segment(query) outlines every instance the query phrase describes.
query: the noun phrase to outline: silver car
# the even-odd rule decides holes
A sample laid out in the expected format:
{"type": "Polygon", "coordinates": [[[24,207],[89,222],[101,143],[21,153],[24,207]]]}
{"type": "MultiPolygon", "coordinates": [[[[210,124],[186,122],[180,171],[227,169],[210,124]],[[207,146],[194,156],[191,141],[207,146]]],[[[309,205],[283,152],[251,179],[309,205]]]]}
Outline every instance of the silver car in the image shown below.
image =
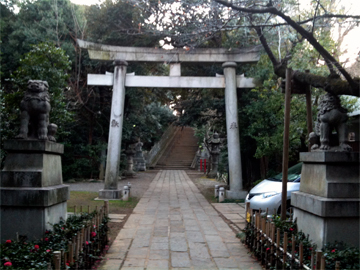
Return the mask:
{"type": "MultiPolygon", "coordinates": [[[[246,198],[245,202],[250,202],[250,207],[255,210],[259,211],[261,208],[261,211],[266,211],[268,208],[269,214],[281,214],[282,186],[282,172],[280,174],[262,181],[250,190],[250,191],[246,198]]],[[[301,171],[302,163],[300,163],[288,169],[287,197],[287,208],[290,208],[291,202],[291,193],[299,190],[300,186],[301,171]]]]}

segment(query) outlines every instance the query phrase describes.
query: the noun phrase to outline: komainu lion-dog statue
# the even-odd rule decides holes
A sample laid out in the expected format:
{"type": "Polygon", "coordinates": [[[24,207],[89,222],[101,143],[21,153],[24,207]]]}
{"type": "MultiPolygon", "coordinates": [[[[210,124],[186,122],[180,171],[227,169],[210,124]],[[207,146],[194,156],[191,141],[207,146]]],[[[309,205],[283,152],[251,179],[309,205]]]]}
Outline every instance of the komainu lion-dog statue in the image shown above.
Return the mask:
{"type": "Polygon", "coordinates": [[[16,136],[16,139],[26,139],[45,140],[56,141],[54,136],[57,130],[57,126],[54,124],[49,124],[49,113],[51,108],[50,103],[50,98],[48,90],[49,87],[47,81],[35,80],[29,80],[28,83],[27,90],[20,104],[21,116],[20,130],[19,135],[16,136]]]}
{"type": "Polygon", "coordinates": [[[320,102],[318,107],[317,124],[316,122],[315,132],[310,133],[309,138],[310,144],[312,145],[311,149],[316,151],[340,151],[347,152],[352,151],[352,148],[347,144],[348,140],[348,132],[346,123],[348,119],[347,110],[341,106],[340,99],[338,96],[328,93],[321,97],[320,102]],[[337,137],[331,132],[335,129],[337,133],[337,137]]]}

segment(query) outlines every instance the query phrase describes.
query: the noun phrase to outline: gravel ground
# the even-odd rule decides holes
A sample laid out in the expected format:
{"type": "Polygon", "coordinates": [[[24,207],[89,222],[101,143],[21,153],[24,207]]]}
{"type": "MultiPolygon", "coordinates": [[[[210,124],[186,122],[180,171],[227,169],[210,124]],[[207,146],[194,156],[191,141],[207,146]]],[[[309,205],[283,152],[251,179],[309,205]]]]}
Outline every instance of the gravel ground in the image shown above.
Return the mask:
{"type": "MultiPolygon", "coordinates": [[[[118,189],[121,189],[130,182],[131,184],[131,196],[140,198],[145,192],[156,175],[159,170],[150,170],[143,172],[139,172],[132,178],[124,178],[118,181],[118,189]]],[[[70,186],[70,191],[79,191],[98,192],[99,190],[104,188],[104,181],[82,181],[84,182],[68,183],[64,183],[70,186]]]]}

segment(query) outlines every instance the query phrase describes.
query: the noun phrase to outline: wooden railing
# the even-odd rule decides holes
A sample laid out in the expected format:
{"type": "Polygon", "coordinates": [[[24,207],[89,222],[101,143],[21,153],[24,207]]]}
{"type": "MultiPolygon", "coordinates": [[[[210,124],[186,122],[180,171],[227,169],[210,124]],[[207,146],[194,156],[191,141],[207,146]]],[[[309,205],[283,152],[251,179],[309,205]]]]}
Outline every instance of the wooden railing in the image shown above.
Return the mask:
{"type": "MultiPolygon", "coordinates": [[[[106,228],[106,234],[98,235],[99,231],[101,230],[100,226],[102,225],[103,219],[108,217],[109,209],[108,201],[105,201],[103,206],[98,210],[96,206],[95,214],[91,220],[87,220],[79,231],[78,230],[69,242],[66,250],[54,251],[53,254],[53,262],[54,270],[67,269],[90,269],[94,265],[95,261],[99,260],[101,255],[105,248],[108,242],[108,233],[106,228]],[[95,238],[94,234],[97,234],[97,241],[91,241],[95,238]]],[[[75,205],[74,210],[74,215],[78,214],[76,211],[77,207],[75,205]]],[[[82,214],[82,207],[78,213],[82,214]]]]}
{"type": "MultiPolygon", "coordinates": [[[[306,247],[302,241],[298,241],[295,234],[280,230],[280,228],[276,228],[275,223],[260,211],[256,212],[250,209],[250,203],[247,203],[246,208],[246,234],[245,243],[254,255],[260,259],[262,265],[267,269],[302,269],[311,270],[316,269],[325,270],[326,268],[325,258],[321,251],[315,251],[315,248],[308,245],[306,247]],[[305,259],[307,262],[305,265],[305,259]]],[[[335,270],[340,270],[340,262],[336,261],[335,270]]],[[[291,219],[287,222],[293,222],[291,219]]]]}

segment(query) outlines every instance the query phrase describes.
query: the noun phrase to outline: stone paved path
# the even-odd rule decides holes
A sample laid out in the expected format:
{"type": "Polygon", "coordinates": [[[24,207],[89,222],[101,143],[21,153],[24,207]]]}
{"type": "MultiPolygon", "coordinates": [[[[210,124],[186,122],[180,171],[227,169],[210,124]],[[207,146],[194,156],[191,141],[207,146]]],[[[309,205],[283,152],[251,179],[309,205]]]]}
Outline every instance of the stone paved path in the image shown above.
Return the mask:
{"type": "Polygon", "coordinates": [[[203,196],[183,170],[165,170],[159,172],[141,199],[118,235],[105,258],[106,262],[101,268],[107,270],[118,269],[127,270],[144,269],[148,270],[177,269],[262,269],[258,262],[251,258],[246,249],[235,236],[235,234],[203,196]]]}

